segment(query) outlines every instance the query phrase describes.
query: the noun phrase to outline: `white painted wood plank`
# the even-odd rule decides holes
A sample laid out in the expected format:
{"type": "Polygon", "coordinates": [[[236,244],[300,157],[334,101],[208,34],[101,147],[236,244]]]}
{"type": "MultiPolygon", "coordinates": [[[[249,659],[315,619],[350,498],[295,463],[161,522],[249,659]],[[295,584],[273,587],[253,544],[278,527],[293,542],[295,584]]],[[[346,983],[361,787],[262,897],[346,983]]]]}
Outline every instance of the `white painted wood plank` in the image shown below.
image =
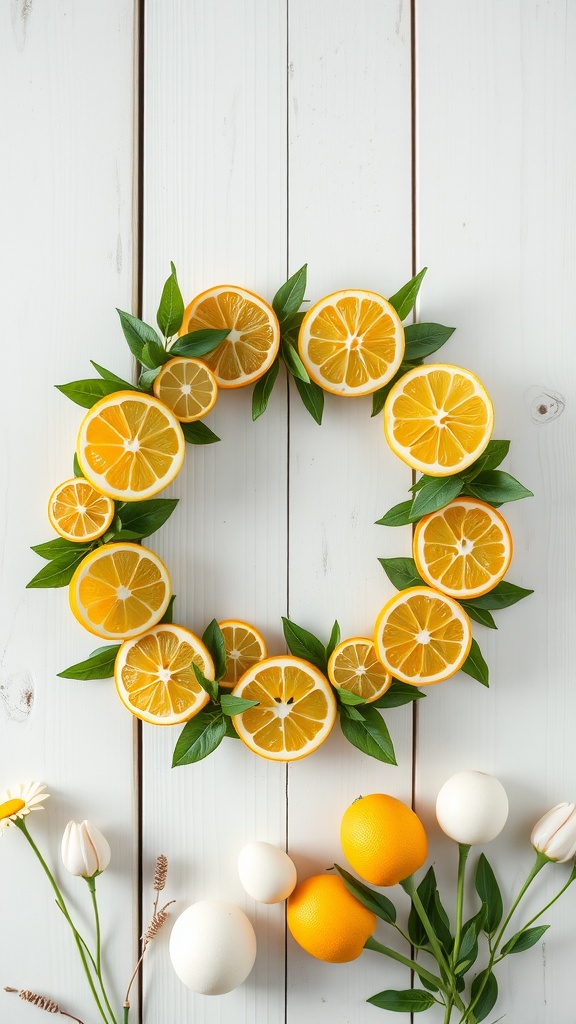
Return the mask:
{"type": "MultiPolygon", "coordinates": [[[[570,402],[575,385],[573,286],[576,263],[573,184],[569,178],[574,159],[573,113],[576,100],[576,74],[571,56],[576,40],[576,11],[569,3],[428,3],[417,3],[418,191],[418,258],[430,266],[430,314],[444,316],[459,329],[446,348],[446,358],[477,371],[495,399],[497,437],[512,438],[511,456],[504,467],[534,491],[535,498],[502,508],[515,536],[515,554],[508,578],[537,592],[528,600],[498,615],[499,633],[474,628],[492,670],[489,692],[462,675],[441,685],[419,712],[417,799],[435,836],[433,808],[436,794],[443,781],[458,769],[475,768],[494,773],[507,788],[512,809],[506,831],[486,852],[494,864],[507,898],[519,887],[533,859],[528,836],[537,817],[557,801],[574,799],[575,760],[572,725],[576,709],[571,677],[574,660],[574,571],[573,518],[574,412],[570,402]]],[[[552,926],[541,946],[507,961],[499,970],[501,997],[490,1016],[506,1015],[525,1024],[568,1024],[573,1018],[571,977],[574,952],[573,901],[570,894],[543,919],[552,926]]],[[[533,910],[544,904],[566,877],[566,869],[555,867],[546,869],[533,910]]],[[[455,855],[439,837],[433,848],[443,882],[455,868],[455,855]]]]}
{"type": "MultiPolygon", "coordinates": [[[[147,5],[145,115],[144,302],[146,315],[152,318],[170,259],[174,259],[186,300],[218,282],[242,285],[270,300],[286,276],[286,13],[284,0],[218,1],[212,4],[155,1],[147,5]]],[[[218,999],[191,995],[176,978],[167,959],[168,928],[160,938],[152,979],[146,978],[145,1021],[193,1019],[196,1023],[284,1021],[284,936],[282,907],[259,907],[243,893],[236,874],[236,857],[248,840],[260,839],[285,844],[285,768],[261,761],[233,740],[225,740],[216,754],[197,765],[171,770],[171,754],[180,730],[144,730],[144,857],[152,864],[160,838],[172,862],[170,890],[178,896],[177,913],[196,900],[211,897],[233,900],[246,909],[257,930],[258,954],[254,973],[238,991],[218,999]]],[[[279,383],[266,414],[254,425],[251,420],[250,394],[223,392],[208,422],[223,440],[216,446],[188,449],[186,467],[171,489],[182,501],[173,519],[153,540],[173,573],[177,620],[201,633],[211,618],[247,618],[263,631],[272,652],[282,650],[280,618],[286,607],[286,387],[279,383]]]]}
{"type": "MultiPolygon", "coordinates": [[[[291,0],[289,9],[290,125],[290,269],[309,263],[307,298],[312,302],[339,288],[358,287],[391,294],[411,277],[410,13],[407,2],[392,6],[364,0],[355,5],[352,19],[349,4],[291,0]]],[[[334,619],[338,618],[344,636],[371,635],[376,614],[393,591],[376,557],[409,553],[409,531],[392,531],[373,525],[388,507],[405,498],[411,475],[386,449],[380,416],[370,419],[371,399],[340,399],[327,395],[323,426],[318,427],[304,410],[295,391],[291,395],[290,488],[290,614],[293,619],[327,640],[334,619]]],[[[411,801],[411,710],[398,709],[386,715],[400,767],[386,766],[363,755],[344,740],[338,726],[320,751],[289,769],[289,842],[302,878],[321,871],[342,858],[338,827],[345,808],[360,794],[385,791],[411,801]]],[[[376,1012],[364,1000],[390,984],[409,985],[409,975],[368,952],[351,965],[335,966],[313,961],[288,938],[288,1021],[311,1020],[333,1024],[368,1021],[376,1012]]]]}
{"type": "MultiPolygon", "coordinates": [[[[58,482],[72,475],[72,458],[82,410],[54,390],[53,384],[91,376],[90,356],[126,375],[131,359],[119,332],[115,307],[130,308],[132,295],[132,248],[133,2],[128,0],[78,4],[60,0],[44,5],[16,0],[0,8],[0,89],[3,99],[0,117],[4,151],[0,169],[0,216],[3,242],[0,253],[4,346],[4,383],[0,413],[2,500],[0,510],[1,665],[0,670],[0,787],[35,779],[45,782],[52,796],[43,814],[34,815],[30,826],[90,931],[90,905],[83,881],[64,876],[60,861],[60,837],[68,819],[92,819],[108,837],[113,851],[112,864],[99,883],[106,966],[113,977],[118,1018],[133,962],[137,936],[131,912],[136,848],[134,838],[133,727],[109,682],[84,683],[57,679],[55,673],[87,656],[98,642],[73,621],[64,591],[25,590],[26,583],[44,564],[28,547],[54,536],[46,516],[47,498],[58,482]]],[[[40,868],[14,829],[3,839],[0,850],[3,903],[0,931],[1,984],[32,989],[59,1001],[63,1008],[87,1020],[97,1019],[72,940],[40,868]]],[[[0,1018],[14,1024],[30,1020],[35,1011],[15,997],[0,993],[0,1018]]]]}

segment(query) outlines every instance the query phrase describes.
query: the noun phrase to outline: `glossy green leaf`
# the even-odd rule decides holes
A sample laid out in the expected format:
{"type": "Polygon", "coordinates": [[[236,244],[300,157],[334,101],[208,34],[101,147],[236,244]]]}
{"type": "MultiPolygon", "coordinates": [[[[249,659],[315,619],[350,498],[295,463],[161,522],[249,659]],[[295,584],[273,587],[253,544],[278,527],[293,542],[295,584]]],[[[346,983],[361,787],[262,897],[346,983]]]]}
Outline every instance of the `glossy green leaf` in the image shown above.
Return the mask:
{"type": "Polygon", "coordinates": [[[191,666],[198,683],[208,694],[215,703],[219,703],[219,694],[217,682],[206,677],[199,666],[194,661],[191,666]]]}
{"type": "Polygon", "coordinates": [[[407,557],[395,557],[393,558],[379,558],[378,560],[392,583],[399,591],[413,587],[418,586],[426,585],[418,573],[414,559],[407,557]]]}
{"type": "Polygon", "coordinates": [[[498,997],[498,987],[496,979],[493,973],[487,971],[487,968],[475,977],[472,983],[471,990],[472,999],[474,1000],[481,988],[482,990],[480,995],[474,1006],[473,1013],[474,1021],[478,1024],[488,1016],[495,1004],[498,997]]]}
{"type": "Polygon", "coordinates": [[[333,625],[328,643],[325,649],[326,662],[328,662],[332,653],[338,644],[340,643],[341,635],[339,624],[337,620],[336,620],[333,625]]]}
{"type": "Polygon", "coordinates": [[[217,748],[227,733],[227,728],[225,718],[220,708],[209,708],[201,711],[187,722],[175,746],[172,763],[172,767],[181,766],[197,762],[205,758],[217,748]]]}
{"type": "Polygon", "coordinates": [[[282,617],[284,635],[289,651],[295,656],[303,658],[313,664],[325,675],[327,665],[326,652],[324,646],[317,637],[307,630],[293,622],[288,618],[282,617]]]}
{"type": "Polygon", "coordinates": [[[121,528],[132,533],[134,538],[146,538],[158,530],[169,518],[178,504],[178,498],[163,499],[159,497],[145,500],[118,504],[116,512],[121,528]]]}
{"type": "Polygon", "coordinates": [[[411,513],[412,519],[416,519],[442,508],[459,495],[463,487],[463,480],[458,476],[451,476],[447,477],[429,477],[423,486],[417,491],[412,502],[411,513]]]}
{"type": "Polygon", "coordinates": [[[187,423],[181,423],[182,430],[185,438],[188,443],[198,445],[212,444],[220,441],[220,438],[202,421],[187,423]]]}
{"type": "Polygon", "coordinates": [[[371,706],[377,708],[393,708],[403,706],[427,696],[419,690],[416,686],[393,679],[390,687],[382,696],[371,702],[371,706]]]}
{"type": "Polygon", "coordinates": [[[353,745],[368,755],[389,764],[397,764],[393,744],[384,720],[377,710],[370,705],[352,709],[357,713],[353,718],[348,715],[340,715],[340,722],[343,735],[353,745]]]}
{"type": "Polygon", "coordinates": [[[150,369],[160,368],[163,364],[169,361],[173,357],[166,350],[161,343],[154,341],[148,341],[143,346],[141,356],[141,362],[150,369]]]}
{"type": "MultiPolygon", "coordinates": [[[[429,915],[434,899],[434,894],[437,888],[436,878],[434,868],[431,866],[417,887],[417,891],[425,911],[429,915]]],[[[428,941],[425,929],[413,903],[412,903],[409,914],[408,921],[408,932],[411,942],[417,947],[421,947],[428,944],[428,941]]]]}
{"type": "Polygon", "coordinates": [[[490,591],[480,597],[461,602],[468,610],[469,605],[479,609],[492,610],[497,610],[509,607],[532,594],[533,590],[520,587],[503,580],[490,591]]]}
{"type": "Polygon", "coordinates": [[[139,389],[134,385],[124,380],[120,377],[100,365],[94,361],[90,360],[91,363],[102,378],[117,383],[120,390],[127,390],[138,391],[139,389]]]}
{"type": "Polygon", "coordinates": [[[100,648],[92,654],[89,658],[58,673],[58,677],[72,679],[82,680],[105,679],[113,676],[116,656],[120,648],[119,643],[100,648]]]}
{"type": "Polygon", "coordinates": [[[395,906],[388,897],[371,888],[337,864],[335,866],[347,889],[355,898],[380,919],[390,924],[395,924],[397,915],[395,906]]]}
{"type": "Polygon", "coordinates": [[[148,365],[143,357],[144,346],[148,343],[162,346],[161,340],[156,331],[150,326],[131,314],[117,309],[120,320],[122,329],[130,350],[137,360],[148,365]]]}
{"type": "Polygon", "coordinates": [[[280,361],[278,356],[267,371],[255,384],[252,395],[252,419],[254,421],[264,413],[268,405],[278,374],[280,366],[280,361]]]}
{"type": "Polygon", "coordinates": [[[160,372],[161,366],[154,367],[156,368],[142,370],[139,376],[138,389],[152,394],[153,388],[153,383],[160,372]]]}
{"type": "Polygon", "coordinates": [[[411,513],[412,505],[412,501],[408,500],[394,506],[387,511],[382,518],[376,521],[375,525],[381,525],[391,527],[403,526],[412,524],[415,520],[411,513]]]}
{"type": "Polygon", "coordinates": [[[491,629],[498,629],[490,611],[482,609],[473,605],[472,601],[462,600],[459,602],[471,619],[491,629]]]}
{"type": "Polygon", "coordinates": [[[224,637],[216,619],[212,619],[203,633],[202,640],[211,655],[214,665],[216,682],[220,681],[226,673],[227,661],[224,637]]]}
{"type": "Polygon", "coordinates": [[[310,384],[310,378],[302,361],[295,347],[282,338],[280,348],[281,358],[292,376],[297,379],[307,384],[310,384]]]}
{"type": "Polygon", "coordinates": [[[61,555],[65,555],[74,553],[78,554],[81,552],[88,553],[94,545],[93,543],[81,544],[59,537],[47,542],[32,546],[32,550],[46,560],[51,560],[61,555]]]}
{"type": "Polygon", "coordinates": [[[63,552],[48,562],[33,578],[26,586],[31,589],[46,588],[61,588],[69,584],[76,569],[88,552],[83,547],[76,551],[63,552]]]}
{"type": "Polygon", "coordinates": [[[405,326],[405,358],[412,360],[425,358],[442,347],[454,332],[456,329],[433,323],[418,323],[405,326]]]}
{"type": "Polygon", "coordinates": [[[430,993],[415,989],[407,990],[385,990],[369,998],[367,1002],[379,1008],[395,1012],[408,1013],[416,1013],[426,1011],[438,1001],[430,993]]]}
{"type": "Polygon", "coordinates": [[[157,315],[157,323],[164,337],[168,338],[176,334],[182,323],[184,311],[184,303],[177,279],[176,268],[171,261],[171,273],[164,285],[157,315]]]}
{"type": "Polygon", "coordinates": [[[401,320],[405,319],[414,307],[416,300],[422,281],[427,270],[427,267],[425,267],[419,272],[397,292],[392,296],[388,300],[394,308],[401,320]]]}
{"type": "Polygon", "coordinates": [[[86,379],[76,381],[61,385],[56,385],[56,388],[68,398],[80,406],[89,409],[100,399],[124,389],[117,382],[100,378],[86,379]]]}
{"type": "Polygon", "coordinates": [[[160,623],[165,624],[173,624],[173,614],[174,604],[176,599],[176,595],[172,594],[165,612],[160,621],[160,623]]]}
{"type": "Polygon", "coordinates": [[[298,312],[303,302],[306,288],[307,278],[307,264],[304,264],[301,268],[292,275],[279,289],[273,299],[272,305],[275,312],[281,325],[293,314],[298,312]]]}
{"type": "Polygon", "coordinates": [[[492,504],[500,504],[533,496],[533,493],[512,476],[499,470],[480,472],[473,480],[466,482],[465,493],[478,498],[492,504]]]}
{"type": "Polygon", "coordinates": [[[465,472],[464,475],[467,480],[471,480],[480,473],[487,471],[496,469],[507,456],[510,448],[510,440],[503,440],[491,439],[483,453],[479,457],[465,472]]]}
{"type": "Polygon", "coordinates": [[[180,336],[169,349],[169,353],[171,357],[178,355],[193,358],[199,358],[211,352],[229,335],[229,329],[216,329],[206,328],[192,332],[180,336]]]}
{"type": "Polygon", "coordinates": [[[338,699],[338,701],[346,706],[357,706],[367,703],[366,699],[348,690],[338,687],[335,688],[338,699]]]}
{"type": "Polygon", "coordinates": [[[220,702],[223,714],[227,716],[233,716],[242,713],[250,708],[258,705],[260,701],[250,700],[235,696],[229,693],[225,693],[220,695],[220,702]]]}
{"type": "Polygon", "coordinates": [[[548,925],[533,927],[524,929],[515,934],[501,949],[501,954],[505,955],[518,953],[526,950],[534,946],[548,929],[548,925]]]}
{"type": "Polygon", "coordinates": [[[475,888],[482,903],[486,905],[486,918],[483,927],[488,935],[494,934],[502,918],[503,912],[503,903],[500,890],[492,868],[486,857],[482,852],[479,859],[475,876],[475,888]]]}
{"type": "Polygon", "coordinates": [[[462,666],[462,671],[482,684],[487,687],[489,686],[489,669],[476,640],[472,639],[470,651],[466,660],[462,666]]]}
{"type": "Polygon", "coordinates": [[[324,391],[313,381],[306,382],[294,376],[294,382],[298,392],[305,407],[317,424],[321,426],[324,407],[324,391]]]}
{"type": "Polygon", "coordinates": [[[78,458],[76,453],[74,453],[73,462],[73,472],[74,476],[80,478],[84,476],[79,463],[78,458]]]}

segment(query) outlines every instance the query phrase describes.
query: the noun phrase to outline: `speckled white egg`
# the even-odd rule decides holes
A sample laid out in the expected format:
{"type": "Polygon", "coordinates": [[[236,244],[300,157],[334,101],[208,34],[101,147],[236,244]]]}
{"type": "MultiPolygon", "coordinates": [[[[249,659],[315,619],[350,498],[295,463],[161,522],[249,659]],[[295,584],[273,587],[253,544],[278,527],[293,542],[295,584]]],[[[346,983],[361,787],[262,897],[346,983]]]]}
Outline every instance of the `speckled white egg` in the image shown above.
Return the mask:
{"type": "Polygon", "coordinates": [[[238,860],[238,873],[243,887],[250,896],[261,903],[270,904],[281,902],[289,897],[296,885],[297,877],[295,865],[289,856],[278,847],[264,841],[256,841],[246,844],[240,852],[238,860]]]}
{"type": "Polygon", "coordinates": [[[477,845],[489,842],[498,835],[506,823],[509,807],[506,791],[498,779],[488,773],[470,770],[457,773],[445,782],[438,794],[436,805],[436,816],[442,830],[451,838],[460,844],[469,845],[477,845]]]}
{"type": "Polygon", "coordinates": [[[195,992],[207,995],[220,995],[231,991],[244,982],[254,965],[256,954],[256,937],[251,923],[246,915],[238,906],[224,901],[204,900],[191,905],[177,919],[172,930],[169,947],[170,958],[176,974],[184,984],[195,992]]]}

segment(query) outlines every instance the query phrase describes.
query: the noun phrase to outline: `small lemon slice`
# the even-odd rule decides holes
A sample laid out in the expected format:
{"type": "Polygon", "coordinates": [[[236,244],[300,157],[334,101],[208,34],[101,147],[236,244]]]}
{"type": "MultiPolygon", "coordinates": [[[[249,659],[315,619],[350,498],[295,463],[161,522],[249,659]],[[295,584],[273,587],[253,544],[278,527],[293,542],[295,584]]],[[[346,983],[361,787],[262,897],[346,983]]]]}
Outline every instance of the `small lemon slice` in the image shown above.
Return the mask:
{"type": "Polygon", "coordinates": [[[59,484],[51,494],[48,503],[48,516],[51,524],[58,534],[68,540],[75,542],[92,541],[103,535],[114,520],[115,507],[112,499],[96,490],[84,477],[74,477],[59,484]]]}
{"type": "Polygon", "coordinates": [[[240,620],[230,619],[218,623],[223,635],[227,661],[227,668],[225,676],[220,680],[220,685],[226,688],[232,688],[246,671],[258,662],[267,657],[267,649],[265,641],[259,631],[248,623],[240,620]]]}
{"type": "Polygon", "coordinates": [[[193,422],[206,416],[214,406],[218,395],[218,386],[214,374],[201,360],[184,357],[175,357],[165,363],[153,383],[154,395],[162,402],[171,409],[180,422],[193,422]]]}
{"type": "Polygon", "coordinates": [[[363,698],[369,703],[375,701],[388,690],[392,682],[392,676],[384,667],[376,655],[373,640],[361,637],[353,637],[338,644],[331,655],[327,667],[329,679],[335,687],[346,690],[363,698]]]}

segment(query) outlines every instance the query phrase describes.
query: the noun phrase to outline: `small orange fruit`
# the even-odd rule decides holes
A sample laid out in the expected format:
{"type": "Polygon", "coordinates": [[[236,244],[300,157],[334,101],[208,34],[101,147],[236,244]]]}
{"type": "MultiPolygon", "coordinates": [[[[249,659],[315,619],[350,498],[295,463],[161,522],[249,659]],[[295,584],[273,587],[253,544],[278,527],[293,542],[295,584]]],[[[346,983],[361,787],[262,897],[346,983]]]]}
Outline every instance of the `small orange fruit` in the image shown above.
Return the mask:
{"type": "Polygon", "coordinates": [[[368,703],[375,701],[389,689],[392,683],[392,676],[385,668],[376,655],[373,640],[361,637],[353,637],[338,644],[332,653],[328,662],[327,671],[329,679],[335,687],[348,691],[362,698],[368,703]]]}
{"type": "Polygon", "coordinates": [[[427,856],[428,845],[425,830],[418,816],[403,802],[389,795],[380,793],[358,798],[345,811],[341,824],[341,840],[343,852],[354,871],[369,883],[379,886],[392,886],[408,877],[421,867],[427,856]]]}
{"type": "Polygon", "coordinates": [[[287,902],[287,925],[294,939],[307,952],[318,959],[332,963],[342,963],[358,959],[368,938],[373,934],[376,926],[376,916],[359,902],[348,890],[340,877],[336,875],[321,874],[310,877],[297,885],[287,902]]]}
{"type": "Polygon", "coordinates": [[[164,364],[153,383],[154,396],[171,409],[180,422],[192,422],[200,419],[207,415],[215,405],[218,393],[218,386],[213,373],[202,360],[186,357],[174,357],[164,364]]]}
{"type": "Polygon", "coordinates": [[[58,485],[51,494],[48,504],[48,516],[51,524],[58,534],[68,540],[75,542],[89,542],[103,535],[114,520],[115,507],[112,499],[98,491],[84,477],[74,477],[58,485]]]}

